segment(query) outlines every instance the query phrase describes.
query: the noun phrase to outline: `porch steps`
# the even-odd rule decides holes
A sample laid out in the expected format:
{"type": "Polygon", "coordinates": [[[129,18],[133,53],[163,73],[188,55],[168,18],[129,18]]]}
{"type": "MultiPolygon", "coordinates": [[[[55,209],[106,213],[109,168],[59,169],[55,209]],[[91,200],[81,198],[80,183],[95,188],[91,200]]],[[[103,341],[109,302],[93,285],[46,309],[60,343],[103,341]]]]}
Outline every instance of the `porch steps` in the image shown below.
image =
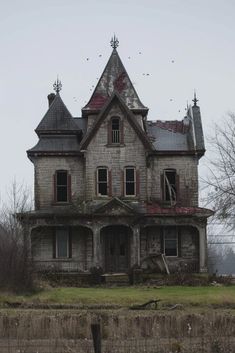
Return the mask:
{"type": "Polygon", "coordinates": [[[107,273],[102,275],[103,283],[109,285],[126,286],[130,285],[129,284],[129,278],[128,274],[124,273],[107,273]]]}

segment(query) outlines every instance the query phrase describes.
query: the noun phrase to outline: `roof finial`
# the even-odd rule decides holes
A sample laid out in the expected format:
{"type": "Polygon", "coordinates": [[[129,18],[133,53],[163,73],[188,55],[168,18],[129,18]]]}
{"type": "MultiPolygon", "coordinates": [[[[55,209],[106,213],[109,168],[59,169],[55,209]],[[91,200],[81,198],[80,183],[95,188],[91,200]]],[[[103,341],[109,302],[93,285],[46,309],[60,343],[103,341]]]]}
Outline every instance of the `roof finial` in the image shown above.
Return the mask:
{"type": "Polygon", "coordinates": [[[112,48],[115,49],[119,46],[119,42],[117,37],[115,35],[115,33],[110,42],[112,48]]]}
{"type": "Polygon", "coordinates": [[[60,80],[59,81],[58,77],[57,75],[57,80],[54,82],[53,87],[56,93],[58,94],[62,88],[62,84],[60,80]]]}
{"type": "Polygon", "coordinates": [[[194,89],[194,99],[192,101],[194,102],[194,106],[197,106],[198,99],[196,97],[196,92],[194,89]]]}

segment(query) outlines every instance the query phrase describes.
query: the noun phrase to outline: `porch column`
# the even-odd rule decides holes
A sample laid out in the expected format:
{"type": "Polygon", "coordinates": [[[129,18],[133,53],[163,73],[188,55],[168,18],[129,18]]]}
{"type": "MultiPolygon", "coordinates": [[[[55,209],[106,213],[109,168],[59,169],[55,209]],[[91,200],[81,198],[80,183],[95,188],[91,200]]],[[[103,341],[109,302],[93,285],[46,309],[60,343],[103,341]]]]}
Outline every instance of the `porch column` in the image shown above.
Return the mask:
{"type": "Polygon", "coordinates": [[[199,271],[203,273],[203,272],[207,272],[207,240],[206,227],[202,228],[199,228],[199,271]]]}
{"type": "Polygon", "coordinates": [[[100,228],[96,226],[94,226],[93,229],[93,266],[98,267],[102,266],[101,265],[101,249],[100,232],[100,228]]]}
{"type": "Polygon", "coordinates": [[[131,252],[132,256],[132,265],[140,265],[140,227],[139,225],[135,225],[132,229],[133,231],[133,239],[131,252]]]}

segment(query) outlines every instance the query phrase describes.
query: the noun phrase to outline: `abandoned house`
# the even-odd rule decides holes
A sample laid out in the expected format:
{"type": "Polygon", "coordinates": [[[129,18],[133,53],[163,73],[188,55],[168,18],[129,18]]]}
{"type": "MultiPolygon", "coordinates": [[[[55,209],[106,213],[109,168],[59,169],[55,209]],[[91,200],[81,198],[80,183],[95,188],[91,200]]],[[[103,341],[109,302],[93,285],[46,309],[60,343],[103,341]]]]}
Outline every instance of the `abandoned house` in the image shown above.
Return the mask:
{"type": "Polygon", "coordinates": [[[61,84],[58,79],[54,85],[55,92],[48,95],[49,108],[36,129],[39,140],[36,146],[27,151],[28,156],[34,165],[35,175],[35,210],[21,215],[21,219],[31,235],[31,249],[34,262],[38,269],[55,269],[89,274],[92,268],[101,268],[104,273],[128,273],[133,267],[149,271],[162,271],[173,272],[180,269],[191,272],[207,272],[207,237],[206,232],[207,218],[212,214],[210,210],[198,207],[198,164],[205,151],[200,111],[195,96],[182,121],[153,121],[147,120],[148,109],[140,100],[117,51],[118,41],[115,37],[111,40],[112,52],[107,64],[87,104],[82,108],[81,117],[73,117],[60,97],[61,84]]]}

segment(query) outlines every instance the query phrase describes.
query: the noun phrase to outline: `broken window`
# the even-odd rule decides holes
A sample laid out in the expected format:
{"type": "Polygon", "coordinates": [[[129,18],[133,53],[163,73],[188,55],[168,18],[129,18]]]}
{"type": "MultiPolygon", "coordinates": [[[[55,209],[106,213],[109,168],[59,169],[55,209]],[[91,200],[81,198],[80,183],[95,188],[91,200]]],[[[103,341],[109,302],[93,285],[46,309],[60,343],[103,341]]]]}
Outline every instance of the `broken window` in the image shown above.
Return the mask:
{"type": "Polygon", "coordinates": [[[167,256],[178,256],[178,233],[176,228],[174,227],[166,227],[164,230],[164,254],[167,256]]]}
{"type": "Polygon", "coordinates": [[[97,193],[99,197],[101,195],[104,196],[108,195],[108,169],[106,168],[98,168],[97,173],[97,193]]]}
{"type": "Polygon", "coordinates": [[[125,196],[135,196],[136,194],[136,173],[135,168],[131,167],[127,167],[126,169],[125,167],[125,196]]]}
{"type": "Polygon", "coordinates": [[[111,123],[112,137],[111,142],[114,143],[120,143],[120,119],[118,118],[112,118],[111,123]]]}
{"type": "Polygon", "coordinates": [[[164,180],[164,199],[165,201],[169,201],[172,205],[173,204],[176,202],[177,195],[176,180],[176,170],[174,169],[167,169],[165,170],[164,171],[164,176],[163,174],[164,180]]]}
{"type": "Polygon", "coordinates": [[[56,232],[56,257],[59,258],[68,258],[69,256],[69,230],[64,228],[60,229],[57,229],[56,232]]]}
{"type": "Polygon", "coordinates": [[[63,170],[64,171],[57,171],[56,174],[56,202],[68,202],[68,172],[63,170]]]}

